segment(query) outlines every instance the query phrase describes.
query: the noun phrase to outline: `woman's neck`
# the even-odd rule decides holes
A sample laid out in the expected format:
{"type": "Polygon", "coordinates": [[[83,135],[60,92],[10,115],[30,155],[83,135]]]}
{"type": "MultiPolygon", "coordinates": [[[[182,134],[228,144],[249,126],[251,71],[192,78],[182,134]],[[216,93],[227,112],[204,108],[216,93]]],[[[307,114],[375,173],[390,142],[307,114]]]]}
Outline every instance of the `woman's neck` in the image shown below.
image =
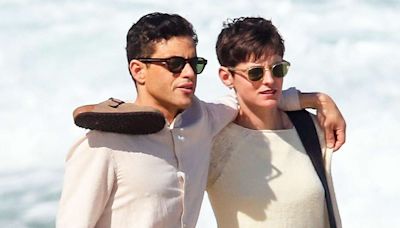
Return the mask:
{"type": "Polygon", "coordinates": [[[239,110],[239,114],[234,122],[237,124],[250,129],[261,130],[269,130],[288,129],[292,127],[292,125],[286,114],[281,110],[276,107],[272,108],[254,108],[250,109],[249,107],[241,106],[239,110]]]}

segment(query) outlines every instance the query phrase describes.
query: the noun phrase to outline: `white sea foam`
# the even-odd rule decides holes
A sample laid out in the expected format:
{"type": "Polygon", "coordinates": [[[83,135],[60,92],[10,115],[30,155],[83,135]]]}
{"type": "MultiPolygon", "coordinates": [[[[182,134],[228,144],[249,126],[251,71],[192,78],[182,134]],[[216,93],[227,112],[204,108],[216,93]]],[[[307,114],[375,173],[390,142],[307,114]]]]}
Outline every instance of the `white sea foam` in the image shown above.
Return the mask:
{"type": "MultiPolygon", "coordinates": [[[[400,156],[397,149],[400,143],[396,136],[400,121],[396,114],[400,112],[400,80],[397,74],[400,70],[400,2],[392,0],[287,1],[246,1],[242,0],[224,1],[196,1],[189,4],[185,1],[130,1],[126,0],[108,1],[86,1],[0,0],[0,99],[2,125],[0,132],[0,227],[53,227],[57,204],[61,188],[63,161],[69,147],[85,131],[72,125],[72,109],[81,104],[100,101],[112,96],[124,99],[133,99],[136,95],[127,71],[124,50],[125,34],[130,25],[141,16],[152,11],[172,12],[181,14],[193,23],[200,38],[198,53],[209,60],[209,65],[199,79],[197,93],[200,98],[211,100],[227,92],[216,76],[218,64],[214,52],[216,37],[225,19],[241,16],[261,16],[271,19],[279,29],[286,42],[286,57],[292,64],[291,71],[285,81],[285,86],[295,86],[305,91],[325,91],[332,96],[340,107],[348,123],[347,143],[334,157],[333,169],[337,194],[344,227],[399,227],[400,222],[395,219],[400,203],[399,197],[400,185],[395,180],[400,156]]],[[[216,227],[208,202],[200,217],[198,227],[216,227]]]]}

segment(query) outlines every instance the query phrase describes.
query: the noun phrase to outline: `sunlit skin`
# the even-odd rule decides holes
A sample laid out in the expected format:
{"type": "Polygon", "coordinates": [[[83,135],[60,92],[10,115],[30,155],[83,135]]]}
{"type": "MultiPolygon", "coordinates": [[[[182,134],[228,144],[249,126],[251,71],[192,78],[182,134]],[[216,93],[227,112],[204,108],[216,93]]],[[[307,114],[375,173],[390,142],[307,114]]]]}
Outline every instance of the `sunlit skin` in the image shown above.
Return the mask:
{"type": "MultiPolygon", "coordinates": [[[[283,82],[283,78],[274,77],[271,71],[266,70],[263,78],[258,81],[250,81],[247,77],[246,72],[238,71],[230,71],[223,67],[220,70],[220,76],[224,83],[227,86],[235,89],[240,107],[239,114],[235,121],[237,123],[242,126],[252,129],[283,129],[291,127],[291,123],[285,114],[278,107],[281,96],[283,82]]],[[[278,55],[272,55],[262,60],[243,63],[238,64],[234,69],[246,69],[252,66],[258,66],[269,67],[282,61],[282,57],[278,55]]]]}
{"type": "MultiPolygon", "coordinates": [[[[191,105],[196,86],[197,76],[189,64],[187,63],[181,73],[175,74],[171,72],[162,64],[146,64],[136,60],[132,60],[130,64],[130,70],[137,83],[138,95],[135,103],[139,105],[150,106],[156,108],[162,112],[170,124],[177,114],[191,105]]],[[[166,58],[174,56],[178,56],[186,58],[191,58],[197,56],[196,51],[196,47],[191,37],[173,37],[168,40],[163,40],[155,44],[155,51],[151,58],[166,58]]]]}

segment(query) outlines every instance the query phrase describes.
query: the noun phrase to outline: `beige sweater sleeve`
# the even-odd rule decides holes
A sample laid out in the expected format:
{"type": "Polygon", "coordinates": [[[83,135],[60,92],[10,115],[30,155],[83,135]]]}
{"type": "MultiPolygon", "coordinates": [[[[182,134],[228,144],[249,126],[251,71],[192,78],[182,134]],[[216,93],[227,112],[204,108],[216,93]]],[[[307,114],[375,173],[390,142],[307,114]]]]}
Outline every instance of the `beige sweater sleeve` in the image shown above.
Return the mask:
{"type": "Polygon", "coordinates": [[[112,190],[115,179],[114,166],[111,152],[105,148],[93,148],[89,146],[88,139],[84,138],[74,146],[67,157],[62,194],[58,211],[56,225],[59,228],[68,228],[72,227],[77,228],[83,227],[90,228],[95,226],[105,207],[112,190]]]}

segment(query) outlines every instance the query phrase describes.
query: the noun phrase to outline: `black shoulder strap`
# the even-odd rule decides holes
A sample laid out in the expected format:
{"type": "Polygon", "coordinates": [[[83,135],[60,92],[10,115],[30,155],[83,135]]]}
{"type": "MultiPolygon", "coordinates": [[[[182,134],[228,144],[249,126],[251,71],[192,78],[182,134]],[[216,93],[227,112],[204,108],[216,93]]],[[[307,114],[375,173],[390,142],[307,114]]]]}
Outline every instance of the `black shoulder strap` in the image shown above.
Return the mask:
{"type": "Polygon", "coordinates": [[[325,198],[327,206],[330,226],[332,228],[336,228],[336,221],[334,217],[334,212],[327,182],[326,177],[323,161],[321,149],[316,129],[313,121],[309,113],[305,110],[300,110],[298,111],[290,111],[286,112],[294,125],[298,134],[307,153],[308,154],[313,165],[325,190],[325,198]]]}

